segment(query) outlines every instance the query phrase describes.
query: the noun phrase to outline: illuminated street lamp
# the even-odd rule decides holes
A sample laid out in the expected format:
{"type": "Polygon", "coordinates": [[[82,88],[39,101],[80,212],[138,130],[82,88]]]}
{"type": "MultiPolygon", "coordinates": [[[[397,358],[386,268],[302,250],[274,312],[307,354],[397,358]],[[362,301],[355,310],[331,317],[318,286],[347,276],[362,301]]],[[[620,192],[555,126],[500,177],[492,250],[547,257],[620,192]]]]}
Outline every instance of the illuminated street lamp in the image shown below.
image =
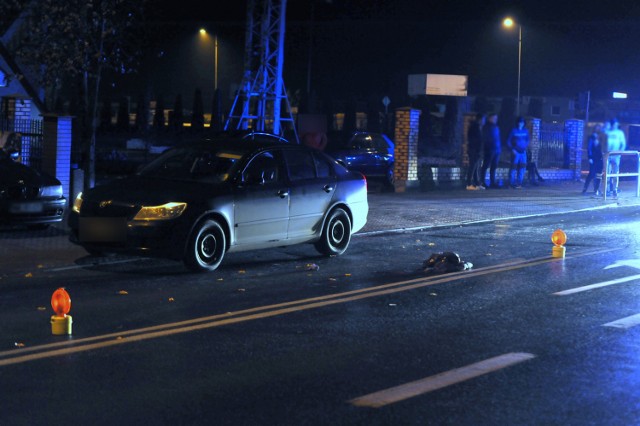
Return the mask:
{"type": "MultiPolygon", "coordinates": [[[[518,73],[517,94],[517,98],[516,115],[520,116],[520,92],[521,70],[522,44],[522,25],[518,24],[518,73]]],[[[511,17],[506,17],[503,21],[503,26],[507,28],[511,28],[516,25],[515,21],[511,17]]]]}
{"type": "MultiPolygon", "coordinates": [[[[218,90],[218,41],[217,34],[214,34],[213,38],[214,42],[214,90],[218,90]]],[[[208,34],[206,30],[207,29],[201,28],[198,32],[205,38],[208,34]]]]}
{"type": "MultiPolygon", "coordinates": [[[[220,98],[218,88],[218,39],[217,34],[213,34],[214,54],[214,111],[212,111],[212,118],[211,123],[212,127],[218,127],[221,121],[220,118],[220,98]]],[[[208,36],[206,29],[202,28],[198,31],[203,38],[208,36]]]]}

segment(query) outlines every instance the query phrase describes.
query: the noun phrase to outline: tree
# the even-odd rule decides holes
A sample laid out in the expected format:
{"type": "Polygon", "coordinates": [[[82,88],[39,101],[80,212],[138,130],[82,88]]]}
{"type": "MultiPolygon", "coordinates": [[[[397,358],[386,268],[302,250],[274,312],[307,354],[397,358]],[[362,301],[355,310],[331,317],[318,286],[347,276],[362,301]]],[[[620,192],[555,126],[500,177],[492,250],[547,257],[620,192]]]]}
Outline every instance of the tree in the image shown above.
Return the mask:
{"type": "Polygon", "coordinates": [[[156,132],[160,132],[164,130],[165,122],[164,107],[164,103],[162,95],[159,95],[156,101],[156,105],[154,113],[153,127],[156,132]]]}
{"type": "Polygon", "coordinates": [[[125,131],[126,132],[130,131],[129,114],[129,101],[127,97],[122,97],[119,102],[116,124],[117,130],[121,132],[125,131]]]}
{"type": "Polygon", "coordinates": [[[149,109],[149,103],[148,96],[143,92],[141,92],[138,97],[136,108],[135,130],[140,134],[145,135],[148,129],[149,109]]]}
{"type": "Polygon", "coordinates": [[[173,131],[179,132],[183,129],[184,117],[182,95],[178,94],[176,97],[174,107],[171,126],[173,131]]]}
{"type": "Polygon", "coordinates": [[[0,4],[0,15],[13,16],[17,10],[30,27],[11,43],[12,54],[21,62],[33,70],[40,70],[39,82],[51,99],[66,86],[79,87],[81,92],[79,111],[84,115],[79,118],[85,175],[85,188],[93,187],[95,180],[95,148],[98,107],[100,98],[100,86],[103,73],[108,69],[120,73],[130,73],[135,71],[144,38],[141,33],[144,27],[141,23],[146,0],[3,0],[0,4]]]}
{"type": "Polygon", "coordinates": [[[195,90],[192,114],[191,127],[194,131],[198,132],[203,130],[204,126],[204,112],[202,94],[199,88],[195,90]]]}

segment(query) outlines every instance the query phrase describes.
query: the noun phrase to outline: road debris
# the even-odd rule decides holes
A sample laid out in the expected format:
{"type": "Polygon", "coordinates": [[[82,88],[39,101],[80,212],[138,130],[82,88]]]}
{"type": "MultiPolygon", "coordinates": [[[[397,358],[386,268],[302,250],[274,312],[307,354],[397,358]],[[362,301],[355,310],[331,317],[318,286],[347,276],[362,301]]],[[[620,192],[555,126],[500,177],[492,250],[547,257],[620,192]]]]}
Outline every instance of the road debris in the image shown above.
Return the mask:
{"type": "Polygon", "coordinates": [[[428,273],[439,274],[444,273],[455,272],[472,269],[474,264],[462,261],[457,253],[453,252],[437,252],[439,253],[434,253],[427,259],[423,263],[423,270],[428,273]]]}

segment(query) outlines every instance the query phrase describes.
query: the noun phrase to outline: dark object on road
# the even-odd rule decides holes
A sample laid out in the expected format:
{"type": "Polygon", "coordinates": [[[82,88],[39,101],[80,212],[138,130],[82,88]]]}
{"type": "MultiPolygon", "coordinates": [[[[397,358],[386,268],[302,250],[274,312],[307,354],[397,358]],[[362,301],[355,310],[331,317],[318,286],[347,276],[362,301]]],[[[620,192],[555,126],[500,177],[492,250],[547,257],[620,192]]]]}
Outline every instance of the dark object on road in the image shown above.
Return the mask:
{"type": "Polygon", "coordinates": [[[393,187],[394,179],[394,144],[385,134],[358,131],[351,133],[333,132],[328,134],[328,144],[325,151],[349,169],[362,173],[369,180],[379,180],[389,187],[393,187]]]}
{"type": "Polygon", "coordinates": [[[423,262],[423,268],[425,272],[437,274],[467,270],[473,267],[473,263],[462,261],[457,253],[453,252],[440,252],[433,254],[423,262]]]}
{"type": "Polygon", "coordinates": [[[302,145],[285,143],[279,137],[224,135],[171,148],[143,168],[134,176],[118,179],[96,187],[78,196],[69,215],[70,241],[80,245],[92,254],[119,252],[181,260],[194,271],[213,271],[220,265],[226,252],[278,247],[312,242],[320,253],[329,256],[346,252],[352,235],[365,225],[368,213],[367,184],[362,174],[349,171],[327,155],[302,145]]]}
{"type": "Polygon", "coordinates": [[[17,161],[18,156],[0,148],[0,224],[7,225],[24,225],[33,229],[45,229],[51,224],[62,221],[66,204],[66,199],[63,195],[63,189],[60,181],[54,177],[38,171],[17,161]]]}

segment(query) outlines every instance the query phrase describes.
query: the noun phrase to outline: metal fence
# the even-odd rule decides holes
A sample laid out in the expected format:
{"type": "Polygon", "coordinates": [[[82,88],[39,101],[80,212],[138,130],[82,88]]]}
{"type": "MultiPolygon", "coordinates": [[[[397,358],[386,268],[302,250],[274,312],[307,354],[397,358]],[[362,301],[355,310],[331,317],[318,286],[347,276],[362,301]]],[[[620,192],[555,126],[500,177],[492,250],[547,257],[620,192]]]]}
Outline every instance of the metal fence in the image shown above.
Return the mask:
{"type": "Polygon", "coordinates": [[[546,123],[542,122],[540,132],[540,145],[538,155],[538,160],[537,164],[539,168],[568,168],[568,160],[565,139],[565,130],[564,123],[546,123]]]}
{"type": "Polygon", "coordinates": [[[0,118],[0,131],[11,133],[15,133],[20,135],[20,151],[22,163],[29,165],[41,171],[42,163],[43,133],[43,121],[30,119],[13,119],[9,120],[4,118],[0,118]]]}

